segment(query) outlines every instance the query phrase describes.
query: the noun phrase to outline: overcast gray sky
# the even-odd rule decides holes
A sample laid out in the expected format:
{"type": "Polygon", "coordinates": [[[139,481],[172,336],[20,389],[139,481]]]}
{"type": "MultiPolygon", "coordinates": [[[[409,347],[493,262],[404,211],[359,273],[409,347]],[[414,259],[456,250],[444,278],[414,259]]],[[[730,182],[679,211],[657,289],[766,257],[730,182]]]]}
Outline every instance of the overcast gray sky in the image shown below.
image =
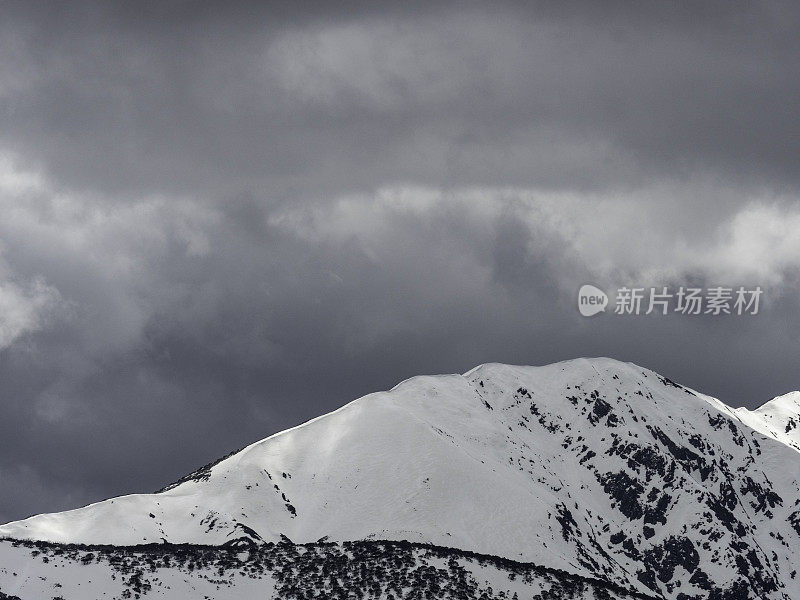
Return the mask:
{"type": "Polygon", "coordinates": [[[602,355],[633,361],[738,406],[752,406],[799,387],[800,147],[800,8],[796,2],[614,3],[321,3],[4,3],[0,9],[0,522],[136,491],[152,491],[222,454],[415,374],[461,372],[486,361],[539,365],[567,358],[602,355]],[[579,316],[576,289],[588,281],[612,292],[621,285],[763,286],[761,313],[754,316],[579,316]]]}

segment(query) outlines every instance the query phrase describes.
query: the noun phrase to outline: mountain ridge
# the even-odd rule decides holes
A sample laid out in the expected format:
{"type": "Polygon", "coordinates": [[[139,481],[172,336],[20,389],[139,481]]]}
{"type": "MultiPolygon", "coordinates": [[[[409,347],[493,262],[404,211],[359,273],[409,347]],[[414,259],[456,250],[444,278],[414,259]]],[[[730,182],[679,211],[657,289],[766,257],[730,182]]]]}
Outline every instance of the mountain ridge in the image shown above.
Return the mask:
{"type": "Polygon", "coordinates": [[[632,363],[597,357],[531,367],[486,363],[459,375],[412,377],[383,392],[369,394],[317,418],[254,443],[177,481],[158,493],[123,496],[62,513],[37,516],[0,527],[0,536],[66,543],[110,543],[123,546],[152,542],[224,544],[246,532],[258,544],[288,539],[305,544],[326,537],[334,541],[403,540],[455,548],[544,565],[669,598],[725,598],[745,586],[764,599],[800,597],[793,547],[800,543],[800,496],[796,428],[789,428],[794,397],[791,393],[758,412],[736,409],[632,363]]]}

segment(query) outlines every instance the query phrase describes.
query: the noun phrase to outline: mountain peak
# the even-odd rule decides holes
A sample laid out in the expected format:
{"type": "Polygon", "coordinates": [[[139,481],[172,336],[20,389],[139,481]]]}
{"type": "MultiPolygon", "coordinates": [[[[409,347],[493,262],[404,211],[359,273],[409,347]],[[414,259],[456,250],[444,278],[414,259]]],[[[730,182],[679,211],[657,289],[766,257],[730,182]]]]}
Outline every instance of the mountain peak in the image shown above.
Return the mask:
{"type": "MultiPolygon", "coordinates": [[[[533,367],[487,363],[460,375],[415,376],[384,392],[370,394],[328,414],[265,439],[193,473],[160,493],[125,496],[64,513],[41,515],[0,527],[0,536],[55,542],[130,545],[152,542],[223,544],[247,535],[252,540],[278,543],[285,537],[299,544],[314,541],[399,540],[450,547],[544,565],[669,598],[705,596],[709,589],[733,590],[744,580],[764,598],[783,598],[775,590],[792,588],[791,597],[800,597],[797,580],[790,577],[796,558],[785,549],[800,545],[800,483],[797,472],[796,428],[786,432],[777,410],[753,411],[732,408],[637,365],[606,358],[590,358],[533,367]],[[745,565],[736,557],[749,556],[745,565]]],[[[772,405],[782,409],[797,400],[791,394],[772,405]]]]}
{"type": "Polygon", "coordinates": [[[774,398],[752,411],[745,408],[739,408],[734,411],[741,421],[762,434],[781,442],[800,452],[800,392],[794,391],[774,398]]]}
{"type": "Polygon", "coordinates": [[[753,411],[763,414],[790,414],[796,417],[800,411],[800,391],[794,391],[781,395],[777,396],[766,402],[753,411]]]}

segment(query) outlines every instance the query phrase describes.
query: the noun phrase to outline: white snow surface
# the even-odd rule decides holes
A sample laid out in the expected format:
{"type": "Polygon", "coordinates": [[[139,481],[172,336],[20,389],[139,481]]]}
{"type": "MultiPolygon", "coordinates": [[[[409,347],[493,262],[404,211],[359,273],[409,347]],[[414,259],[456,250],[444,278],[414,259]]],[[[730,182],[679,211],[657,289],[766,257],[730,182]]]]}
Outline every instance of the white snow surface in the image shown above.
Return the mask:
{"type": "Polygon", "coordinates": [[[800,561],[800,391],[776,398],[753,411],[735,409],[633,364],[597,357],[537,367],[484,364],[462,375],[422,376],[408,379],[390,390],[367,395],[331,413],[248,446],[197,476],[161,493],[121,496],[65,512],[39,515],[0,526],[0,537],[67,543],[129,545],[158,542],[221,544],[244,535],[277,542],[283,534],[298,544],[326,537],[333,541],[381,539],[430,543],[545,565],[614,582],[673,598],[679,593],[706,595],[701,582],[688,583],[695,568],[682,540],[688,540],[704,574],[720,589],[759,576],[767,583],[760,593],[763,598],[800,598],[800,577],[791,576],[800,561]],[[747,569],[737,562],[737,556],[746,556],[747,569]]]}
{"type": "Polygon", "coordinates": [[[794,391],[787,394],[774,398],[753,411],[749,411],[745,408],[738,408],[734,411],[745,424],[769,437],[776,439],[790,446],[796,450],[800,451],[800,392],[794,391]]]}

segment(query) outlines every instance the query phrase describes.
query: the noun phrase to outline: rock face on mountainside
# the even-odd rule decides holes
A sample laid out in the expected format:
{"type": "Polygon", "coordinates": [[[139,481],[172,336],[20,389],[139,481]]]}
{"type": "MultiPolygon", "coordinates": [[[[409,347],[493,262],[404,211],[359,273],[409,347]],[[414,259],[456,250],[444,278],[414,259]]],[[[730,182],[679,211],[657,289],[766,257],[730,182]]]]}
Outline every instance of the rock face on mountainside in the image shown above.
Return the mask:
{"type": "MultiPolygon", "coordinates": [[[[36,516],[0,527],[0,537],[64,544],[112,545],[169,544],[221,545],[234,542],[268,548],[326,541],[341,549],[339,542],[392,540],[435,545],[558,570],[654,598],[727,600],[800,598],[800,396],[797,392],[774,399],[757,410],[734,409],[640,367],[607,359],[581,359],[542,367],[485,364],[463,375],[411,378],[387,392],[371,394],[329,414],[256,443],[199,470],[157,493],[119,497],[65,513],[36,516]]],[[[610,598],[612,591],[596,589],[576,598],[610,598]]],[[[8,594],[10,575],[0,567],[0,590],[8,594]]],[[[522,597],[548,598],[529,590],[522,597]]]]}

